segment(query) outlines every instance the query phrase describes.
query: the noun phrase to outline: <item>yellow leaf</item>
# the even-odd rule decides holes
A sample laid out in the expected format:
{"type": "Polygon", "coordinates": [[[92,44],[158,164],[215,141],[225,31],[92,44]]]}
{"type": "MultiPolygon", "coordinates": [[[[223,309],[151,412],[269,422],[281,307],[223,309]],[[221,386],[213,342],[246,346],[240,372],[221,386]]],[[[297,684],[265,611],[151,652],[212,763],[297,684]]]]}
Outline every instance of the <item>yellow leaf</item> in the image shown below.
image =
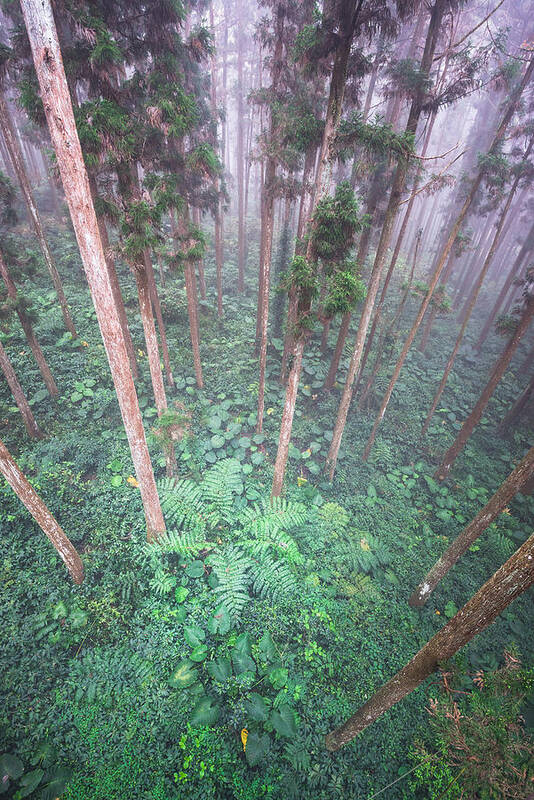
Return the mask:
{"type": "Polygon", "coordinates": [[[511,509],[507,507],[502,510],[502,513],[510,515],[511,514],[510,510],[511,509]]]}
{"type": "Polygon", "coordinates": [[[360,544],[361,548],[365,551],[370,551],[370,547],[369,544],[365,538],[361,538],[360,540],[360,544]]]}
{"type": "Polygon", "coordinates": [[[138,350],[138,354],[140,357],[144,356],[144,354],[143,350],[139,349],[138,350]]]}
{"type": "Polygon", "coordinates": [[[304,485],[308,482],[306,478],[299,476],[297,478],[297,485],[300,487],[304,485]]]}
{"type": "Polygon", "coordinates": [[[246,746],[248,738],[248,730],[244,727],[241,731],[241,739],[243,747],[243,751],[246,751],[246,746]]]}
{"type": "Polygon", "coordinates": [[[131,485],[133,487],[138,487],[138,482],[134,476],[130,475],[127,479],[127,483],[131,485]]]}
{"type": "Polygon", "coordinates": [[[273,411],[274,413],[274,408],[271,407],[267,409],[266,412],[267,415],[272,415],[273,411]]]}
{"type": "Polygon", "coordinates": [[[89,346],[88,342],[84,340],[82,340],[81,344],[83,345],[81,346],[87,347],[89,346]]]}
{"type": "Polygon", "coordinates": [[[435,613],[436,615],[440,615],[442,613],[438,610],[436,610],[435,613]]]}

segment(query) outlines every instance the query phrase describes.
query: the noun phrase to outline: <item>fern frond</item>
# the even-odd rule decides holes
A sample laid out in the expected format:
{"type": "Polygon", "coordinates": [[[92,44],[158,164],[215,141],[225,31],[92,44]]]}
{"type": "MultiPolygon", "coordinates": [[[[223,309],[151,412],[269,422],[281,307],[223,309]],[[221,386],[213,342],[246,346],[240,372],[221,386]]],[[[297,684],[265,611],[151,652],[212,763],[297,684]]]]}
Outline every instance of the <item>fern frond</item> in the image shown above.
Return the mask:
{"type": "Polygon", "coordinates": [[[205,540],[202,535],[203,531],[198,529],[183,532],[176,530],[172,530],[158,536],[157,541],[146,543],[145,550],[150,556],[163,554],[174,553],[184,556],[192,556],[207,548],[213,547],[213,545],[205,540]]]}
{"type": "Polygon", "coordinates": [[[280,530],[295,527],[304,523],[307,515],[305,506],[301,503],[289,501],[278,496],[271,499],[263,498],[259,501],[244,509],[240,516],[240,520],[246,532],[262,536],[266,536],[280,530]]]}
{"type": "Polygon", "coordinates": [[[240,495],[243,491],[241,463],[236,459],[227,458],[219,461],[206,472],[201,487],[201,493],[213,514],[212,526],[216,525],[221,519],[227,522],[231,521],[235,518],[234,495],[240,495]]]}
{"type": "Polygon", "coordinates": [[[267,530],[261,538],[244,540],[240,543],[245,547],[252,557],[258,558],[271,549],[279,556],[285,559],[287,562],[295,564],[302,563],[304,559],[298,548],[296,541],[284,531],[271,531],[267,530]]]}
{"type": "Polygon", "coordinates": [[[209,557],[208,562],[212,567],[219,583],[214,589],[219,602],[223,605],[231,616],[235,619],[239,617],[245,605],[250,599],[248,588],[250,581],[249,571],[251,566],[250,558],[239,548],[231,545],[215,552],[209,557]]]}
{"type": "Polygon", "coordinates": [[[273,559],[270,555],[263,555],[260,561],[252,562],[251,571],[253,578],[253,588],[254,594],[258,595],[262,598],[273,602],[280,600],[286,599],[296,593],[297,585],[294,575],[287,563],[273,559]]]}
{"type": "Polygon", "coordinates": [[[162,509],[168,523],[172,523],[177,529],[200,531],[204,532],[210,523],[206,510],[201,487],[190,480],[186,479],[175,481],[171,479],[165,479],[157,483],[158,487],[162,509]]]}

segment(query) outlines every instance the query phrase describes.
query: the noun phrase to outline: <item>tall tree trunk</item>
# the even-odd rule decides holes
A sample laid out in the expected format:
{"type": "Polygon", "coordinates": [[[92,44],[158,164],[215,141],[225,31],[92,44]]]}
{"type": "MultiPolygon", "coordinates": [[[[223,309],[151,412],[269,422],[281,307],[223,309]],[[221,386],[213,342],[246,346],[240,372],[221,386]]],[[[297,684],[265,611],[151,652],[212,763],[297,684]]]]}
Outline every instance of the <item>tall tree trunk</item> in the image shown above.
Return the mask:
{"type": "Polygon", "coordinates": [[[204,385],[203,378],[199,344],[198,315],[198,301],[194,262],[186,262],[184,269],[190,331],[192,349],[194,365],[197,387],[202,389],[204,385]]]}
{"type": "Polygon", "coordinates": [[[71,216],[116,390],[144,507],[149,540],[165,531],[165,527],[129,362],[117,308],[114,301],[86,171],[77,132],[52,11],[49,0],[22,0],[21,5],[30,42],[51,138],[54,147],[71,216]]]}
{"type": "Polygon", "coordinates": [[[422,607],[436,587],[458,560],[485,531],[534,473],[534,446],[528,452],[519,464],[502,484],[484,507],[453,541],[427,574],[410,598],[409,603],[412,607],[422,607]]]}
{"type": "Polygon", "coordinates": [[[503,352],[495,365],[489,380],[480,397],[468,418],[466,419],[455,440],[445,455],[442,463],[436,472],[436,477],[442,480],[447,476],[452,466],[479,422],[489,401],[508,366],[523,335],[528,328],[534,316],[534,297],[529,296],[524,310],[515,331],[509,340],[503,352]]]}
{"type": "Polygon", "coordinates": [[[523,412],[529,402],[534,396],[534,376],[533,376],[526,387],[501,422],[498,429],[500,433],[505,433],[512,425],[516,424],[523,412]]]}
{"type": "Polygon", "coordinates": [[[479,352],[488,335],[491,328],[504,300],[510,289],[515,278],[519,275],[524,261],[534,247],[534,222],[515,260],[499,293],[492,309],[481,332],[480,336],[475,346],[475,350],[479,352]]]}
{"type": "MultiPolygon", "coordinates": [[[[373,427],[362,458],[367,460],[375,440],[377,430],[383,418],[407,355],[440,277],[444,265],[475,195],[483,179],[483,168],[479,168],[468,195],[464,202],[462,209],[450,233],[444,249],[439,259],[427,293],[421,305],[419,312],[406,341],[395,367],[394,372],[373,427]]],[[[494,153],[503,138],[510,121],[519,103],[522,94],[531,79],[534,68],[534,53],[519,85],[513,92],[489,149],[490,154],[494,153]]]]}
{"type": "MultiPolygon", "coordinates": [[[[112,292],[114,300],[118,313],[120,322],[134,380],[138,379],[139,373],[135,351],[129,328],[126,312],[119,283],[114,261],[112,257],[106,221],[103,216],[97,214],[97,222],[107,267],[112,292]]],[[[92,174],[88,173],[89,182],[93,204],[98,196],[96,180],[92,174]]]]}
{"type": "MultiPolygon", "coordinates": [[[[517,175],[511,188],[501,214],[491,245],[470,296],[468,306],[463,310],[464,315],[461,327],[452,351],[445,368],[441,381],[422,429],[422,437],[426,434],[429,425],[438,404],[447,382],[473,311],[481,288],[494,256],[513,198],[518,186],[521,176],[517,175]]],[[[530,153],[533,143],[532,141],[525,155],[525,160],[530,153]]]]}
{"type": "Polygon", "coordinates": [[[161,340],[162,356],[168,386],[174,390],[175,385],[170,362],[170,358],[165,328],[159,296],[157,288],[152,260],[149,250],[145,249],[143,258],[152,306],[155,313],[161,340]]]}
{"type": "Polygon", "coordinates": [[[43,438],[43,434],[37,424],[22,388],[5,350],[0,341],[0,368],[5,377],[22,418],[28,434],[32,438],[36,439],[43,438]]]}
{"type": "MultiPolygon", "coordinates": [[[[352,396],[352,387],[359,368],[368,327],[379,286],[381,275],[403,191],[405,186],[408,169],[408,162],[399,160],[394,176],[389,200],[378,246],[356,337],[356,341],[350,362],[345,384],[340,402],[336,421],[326,463],[326,472],[329,480],[333,480],[339,450],[352,396]]],[[[442,18],[447,6],[446,0],[437,0],[433,7],[428,28],[424,51],[420,67],[421,72],[428,74],[431,68],[442,18]]],[[[417,96],[412,102],[406,126],[406,133],[415,135],[418,122],[422,112],[423,100],[422,96],[417,96]]]]}
{"type": "MultiPolygon", "coordinates": [[[[201,300],[206,301],[206,286],[204,266],[204,261],[201,257],[198,262],[198,273],[200,294],[201,300]]],[[[201,218],[200,209],[194,206],[193,211],[193,221],[196,227],[201,231],[201,218]]]]}
{"type": "MultiPolygon", "coordinates": [[[[32,324],[29,318],[22,308],[16,305],[16,310],[27,341],[40,371],[47,389],[51,397],[58,397],[59,391],[34,332],[32,324]]],[[[6,264],[0,250],[0,274],[6,286],[8,296],[15,301],[17,297],[17,289],[10,275],[6,264]]]]}
{"type": "MultiPolygon", "coordinates": [[[[220,321],[223,315],[223,296],[222,285],[223,263],[223,219],[221,190],[219,177],[216,173],[214,180],[214,190],[216,198],[216,205],[214,215],[214,226],[216,277],[217,301],[217,316],[220,321]]],[[[217,73],[214,52],[211,58],[211,82],[210,86],[211,108],[214,118],[218,120],[217,97],[217,73]]],[[[223,164],[225,164],[225,123],[223,122],[222,130],[223,134],[221,149],[221,156],[223,164]]],[[[227,26],[225,21],[225,43],[223,51],[224,55],[224,75],[226,70],[227,26]]],[[[210,7],[210,27],[214,33],[213,3],[210,7]]],[[[222,87],[225,98],[225,76],[222,87]]]]}
{"type": "Polygon", "coordinates": [[[36,205],[25,168],[20,146],[12,126],[6,102],[2,91],[0,89],[0,128],[22,191],[34,231],[38,240],[48,270],[52,280],[61,309],[66,328],[76,338],[77,333],[68,308],[66,299],[60,277],[46,238],[39,213],[36,205]]]}
{"type": "Polygon", "coordinates": [[[243,294],[245,286],[244,276],[245,272],[245,252],[246,236],[244,202],[244,104],[243,100],[244,90],[243,76],[244,44],[243,28],[246,24],[243,3],[239,2],[237,7],[239,15],[236,34],[237,40],[237,148],[236,156],[237,166],[238,215],[238,292],[243,294]]]}
{"type": "Polygon", "coordinates": [[[510,604],[513,600],[527,590],[534,582],[534,533],[515,553],[478,591],[442,629],[424,645],[408,664],[380,689],[346,722],[326,737],[327,750],[335,751],[349,742],[394,705],[415,689],[438,668],[439,664],[449,659],[479,633],[490,625],[510,604]]]}
{"type": "MultiPolygon", "coordinates": [[[[322,140],[315,180],[315,191],[309,217],[313,221],[314,211],[320,201],[328,192],[330,185],[332,166],[335,156],[335,140],[341,116],[346,80],[347,66],[353,39],[356,22],[360,11],[361,3],[354,3],[344,10],[346,16],[344,22],[340,27],[340,41],[335,53],[329,90],[329,95],[322,140]]],[[[293,361],[289,375],[281,423],[279,443],[275,463],[272,490],[272,497],[281,495],[287,460],[296,400],[302,367],[303,352],[309,332],[304,325],[295,337],[293,349],[293,361]]],[[[299,291],[296,318],[297,325],[310,314],[312,297],[309,292],[299,291]]],[[[312,235],[309,235],[306,252],[306,259],[311,262],[312,254],[312,235]]]]}
{"type": "Polygon", "coordinates": [[[36,492],[24,475],[0,439],[0,472],[50,541],[65,564],[75,584],[82,584],[84,576],[83,564],[78,553],[41,498],[36,492]]]}
{"type": "MultiPolygon", "coordinates": [[[[256,431],[261,434],[263,423],[265,392],[265,375],[267,351],[271,258],[274,221],[274,186],[276,177],[277,161],[273,155],[269,155],[266,160],[265,169],[265,177],[262,189],[261,214],[261,224],[260,283],[258,301],[259,341],[259,384],[256,431]]],[[[276,6],[275,37],[275,45],[272,62],[271,92],[275,98],[278,92],[283,65],[283,35],[285,19],[285,7],[279,2],[276,6]]],[[[276,125],[274,115],[271,114],[269,139],[271,143],[274,139],[276,125]]]]}

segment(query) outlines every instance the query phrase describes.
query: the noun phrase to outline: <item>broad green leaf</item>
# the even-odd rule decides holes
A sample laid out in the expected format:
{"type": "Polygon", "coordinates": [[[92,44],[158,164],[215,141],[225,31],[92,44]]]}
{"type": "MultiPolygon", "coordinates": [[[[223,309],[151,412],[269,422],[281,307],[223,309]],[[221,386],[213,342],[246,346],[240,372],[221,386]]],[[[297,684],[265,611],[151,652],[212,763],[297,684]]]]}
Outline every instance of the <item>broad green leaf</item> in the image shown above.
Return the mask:
{"type": "Polygon", "coordinates": [[[54,800],[62,795],[66,787],[68,782],[72,777],[72,771],[67,768],[59,768],[46,775],[45,780],[45,785],[41,792],[41,796],[42,800],[54,800]]]}
{"type": "Polygon", "coordinates": [[[121,485],[123,483],[123,479],[121,475],[115,474],[111,477],[111,478],[110,482],[113,487],[117,487],[121,485]]]}
{"type": "Polygon", "coordinates": [[[248,633],[242,633],[237,639],[236,644],[232,652],[232,660],[236,674],[239,675],[247,671],[256,672],[256,665],[251,656],[251,641],[248,633]]]}
{"type": "Polygon", "coordinates": [[[185,570],[186,574],[190,577],[196,578],[200,577],[204,575],[204,563],[200,560],[195,560],[187,566],[185,570]]]}
{"type": "Polygon", "coordinates": [[[245,703],[245,709],[248,717],[257,722],[265,722],[268,718],[268,707],[263,697],[257,693],[252,692],[245,703]]]}
{"type": "Polygon", "coordinates": [[[259,642],[259,646],[260,652],[263,658],[267,661],[271,661],[276,658],[277,654],[275,645],[270,633],[267,631],[262,637],[259,642]]]}
{"type": "Polygon", "coordinates": [[[220,712],[220,708],[211,697],[203,696],[198,700],[193,709],[191,716],[191,724],[194,726],[212,726],[217,721],[220,712]]]}
{"type": "Polygon", "coordinates": [[[225,437],[219,434],[214,434],[211,438],[210,440],[211,444],[214,449],[218,449],[224,446],[225,442],[225,437]]]}
{"type": "Polygon", "coordinates": [[[231,664],[228,658],[219,657],[216,661],[210,661],[207,665],[207,669],[210,676],[215,680],[222,683],[226,682],[231,677],[231,664]]]}
{"type": "Polygon", "coordinates": [[[183,603],[189,594],[189,589],[185,587],[181,586],[175,588],[175,598],[177,603],[179,604],[183,603]]]}
{"type": "Polygon", "coordinates": [[[36,789],[44,775],[44,771],[41,769],[37,769],[23,775],[20,781],[20,787],[14,796],[14,800],[21,800],[31,794],[36,789]]]}
{"type": "Polygon", "coordinates": [[[208,647],[204,644],[199,644],[191,651],[190,657],[193,661],[197,662],[201,662],[205,660],[208,654],[208,647]]]}
{"type": "Polygon", "coordinates": [[[187,658],[178,665],[169,678],[168,683],[174,688],[186,688],[192,685],[197,680],[198,670],[194,668],[194,663],[187,658]]]}
{"type": "Polygon", "coordinates": [[[24,770],[23,764],[17,756],[7,753],[0,756],[0,780],[6,775],[10,777],[11,779],[16,780],[21,776],[24,770]]]}
{"type": "Polygon", "coordinates": [[[251,732],[248,737],[245,751],[245,755],[247,762],[251,767],[255,766],[266,756],[270,749],[270,739],[267,733],[261,734],[255,732],[251,732]]]}
{"type": "Polygon", "coordinates": [[[205,639],[206,634],[203,629],[196,625],[189,626],[184,626],[184,636],[185,640],[190,647],[195,647],[201,644],[205,639]]]}
{"type": "Polygon", "coordinates": [[[295,723],[295,718],[293,710],[286,704],[284,704],[277,710],[273,711],[271,718],[272,725],[277,732],[282,736],[290,738],[295,736],[297,733],[297,727],[295,723]]]}
{"type": "Polygon", "coordinates": [[[272,684],[275,689],[279,689],[283,688],[286,684],[288,679],[288,670],[285,668],[278,667],[271,670],[268,675],[270,683],[272,684]]]}
{"type": "Polygon", "coordinates": [[[231,628],[232,623],[231,618],[226,608],[221,604],[215,611],[208,623],[208,629],[210,633],[214,634],[218,633],[223,635],[227,633],[231,628]]]}

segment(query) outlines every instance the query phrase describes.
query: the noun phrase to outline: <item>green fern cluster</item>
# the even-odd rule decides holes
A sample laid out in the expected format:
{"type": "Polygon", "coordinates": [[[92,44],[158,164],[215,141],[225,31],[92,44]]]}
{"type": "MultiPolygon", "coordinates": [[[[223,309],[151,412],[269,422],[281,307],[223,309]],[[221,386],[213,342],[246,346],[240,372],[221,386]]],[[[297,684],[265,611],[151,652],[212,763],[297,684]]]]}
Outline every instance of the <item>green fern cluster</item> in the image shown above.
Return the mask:
{"type": "Polygon", "coordinates": [[[296,541],[286,531],[305,523],[307,515],[303,504],[289,501],[282,498],[262,499],[240,509],[236,500],[244,493],[241,464],[236,459],[223,459],[209,469],[200,484],[188,479],[175,480],[167,479],[160,482],[159,487],[162,505],[170,530],[155,543],[146,546],[144,553],[149,555],[154,572],[150,585],[151,589],[161,595],[167,595],[177,583],[176,576],[165,563],[165,555],[174,554],[185,559],[204,555],[212,573],[210,584],[217,598],[217,606],[223,606],[234,620],[239,618],[252,593],[271,602],[279,601],[295,593],[297,588],[295,569],[304,560],[296,541]]]}

